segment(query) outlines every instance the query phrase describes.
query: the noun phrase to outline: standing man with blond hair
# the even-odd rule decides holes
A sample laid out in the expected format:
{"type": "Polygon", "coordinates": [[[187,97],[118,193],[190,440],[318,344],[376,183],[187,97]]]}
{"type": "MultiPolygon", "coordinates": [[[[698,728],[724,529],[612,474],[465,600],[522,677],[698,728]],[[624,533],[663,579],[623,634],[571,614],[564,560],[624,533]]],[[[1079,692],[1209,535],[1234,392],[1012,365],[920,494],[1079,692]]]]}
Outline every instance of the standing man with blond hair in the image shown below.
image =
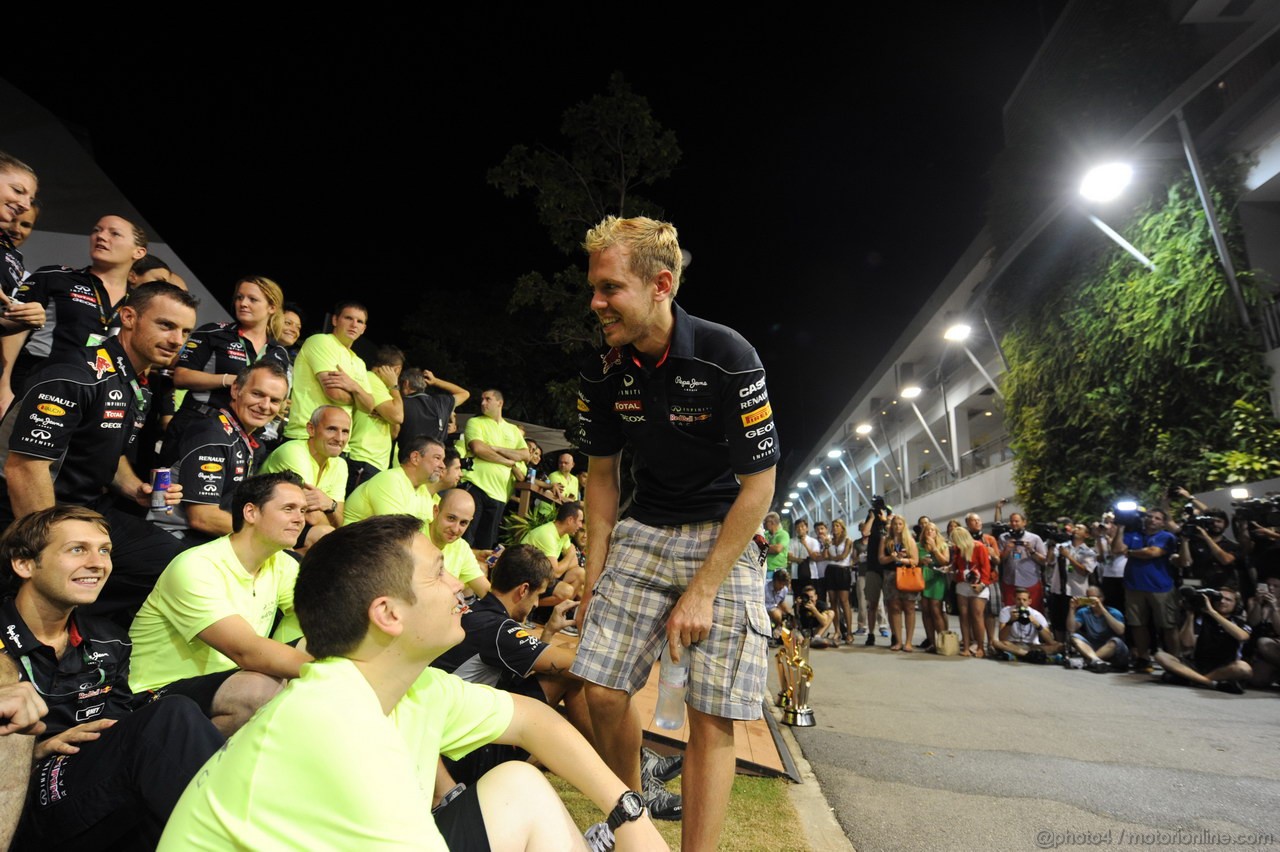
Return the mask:
{"type": "Polygon", "coordinates": [[[587,588],[578,615],[583,637],[572,671],[584,680],[597,745],[609,766],[636,789],[640,785],[641,724],[630,697],[645,683],[666,639],[678,660],[688,654],[691,669],[687,702],[690,734],[684,773],[685,808],[681,847],[692,852],[716,848],[727,807],[735,766],[733,721],[760,718],[770,624],[762,601],[764,550],[753,541],[771,501],[780,453],[762,365],[754,349],[734,330],[687,315],[675,302],[683,262],[674,226],[648,218],[607,218],[585,236],[592,307],[602,326],[605,347],[587,362],[581,374],[579,410],[590,474],[585,496],[588,535],[587,588]],[[620,459],[624,445],[631,446],[636,487],[628,518],[619,519],[620,459]]]}

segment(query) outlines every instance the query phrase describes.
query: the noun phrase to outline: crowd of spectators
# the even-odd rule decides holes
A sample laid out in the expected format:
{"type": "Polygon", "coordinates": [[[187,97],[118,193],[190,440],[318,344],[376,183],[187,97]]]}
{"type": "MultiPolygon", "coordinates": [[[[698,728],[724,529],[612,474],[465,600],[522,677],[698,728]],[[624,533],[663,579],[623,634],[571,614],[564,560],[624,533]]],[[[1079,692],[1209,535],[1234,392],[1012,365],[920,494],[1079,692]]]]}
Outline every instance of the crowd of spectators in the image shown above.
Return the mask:
{"type": "MultiPolygon", "coordinates": [[[[888,612],[888,627],[879,631],[893,652],[924,651],[1006,661],[1059,664],[1096,673],[1158,674],[1160,683],[1207,687],[1238,695],[1247,686],[1263,689],[1275,686],[1280,673],[1280,649],[1274,627],[1280,583],[1280,504],[1268,499],[1241,505],[1235,517],[1207,506],[1181,487],[1174,487],[1161,508],[1110,512],[1092,523],[1059,517],[1049,524],[1031,525],[1021,512],[1002,519],[1004,500],[998,502],[989,533],[976,512],[948,522],[944,533],[928,516],[910,524],[877,497],[859,529],[853,575],[831,571],[832,559],[845,550],[825,534],[826,523],[815,521],[818,537],[809,536],[809,519],[797,519],[789,536],[775,515],[765,521],[773,552],[784,556],[766,586],[765,597],[776,631],[791,625],[809,636],[812,648],[877,643],[873,612],[882,597],[888,612]],[[952,613],[958,618],[954,651],[944,650],[952,613]],[[858,600],[858,623],[840,604],[852,596],[858,600]],[[923,622],[924,643],[914,646],[916,610],[923,622]]],[[[830,526],[843,531],[845,522],[836,518],[830,526]]]]}
{"type": "Polygon", "coordinates": [[[7,565],[0,595],[0,848],[228,848],[231,842],[266,848],[308,822],[337,846],[404,836],[427,848],[481,848],[481,843],[570,849],[572,822],[546,781],[519,768],[530,755],[580,788],[611,816],[587,838],[597,848],[665,848],[648,818],[680,819],[681,799],[663,786],[680,771],[680,759],[643,749],[643,799],[629,800],[623,784],[594,752],[572,648],[553,644],[584,592],[583,479],[568,447],[542,468],[541,448],[503,415],[504,394],[490,387],[460,432],[456,410],[471,393],[383,344],[366,361],[356,351],[371,319],[365,306],[349,299],[334,306],[323,331],[305,336],[302,310],[267,276],[245,276],[230,289],[234,320],[196,326],[197,301],[165,263],[150,255],[143,230],[122,216],[104,215],[89,234],[90,265],[25,269],[19,247],[35,225],[37,177],[28,166],[0,151],[0,251],[4,253],[0,445],[0,559],[7,565]],[[292,802],[347,768],[342,753],[367,767],[319,798],[332,803],[340,793],[369,810],[247,801],[244,777],[259,753],[297,748],[298,764],[276,770],[270,783],[292,802]],[[530,819],[483,820],[476,788],[526,803],[530,819]],[[338,744],[328,731],[348,725],[386,727],[352,744],[338,744]],[[483,688],[409,674],[437,656],[437,666],[483,688]],[[405,738],[418,767],[391,754],[387,731],[405,738]],[[357,670],[374,690],[362,703],[349,692],[357,670]],[[408,813],[418,788],[429,794],[434,812],[408,813]]]}

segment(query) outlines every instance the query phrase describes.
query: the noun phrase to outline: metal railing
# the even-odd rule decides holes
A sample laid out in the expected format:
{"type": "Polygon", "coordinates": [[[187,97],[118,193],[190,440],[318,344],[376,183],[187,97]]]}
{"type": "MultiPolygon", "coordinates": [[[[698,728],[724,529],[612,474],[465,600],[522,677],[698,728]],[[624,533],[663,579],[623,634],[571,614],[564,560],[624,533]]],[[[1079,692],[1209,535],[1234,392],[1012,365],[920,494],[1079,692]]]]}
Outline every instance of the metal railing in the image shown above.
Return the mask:
{"type": "Polygon", "coordinates": [[[960,473],[958,477],[952,477],[947,467],[939,467],[922,474],[911,482],[911,494],[914,499],[949,486],[960,480],[1013,460],[1014,454],[1009,445],[1009,435],[1003,434],[998,438],[973,448],[961,456],[960,473]]]}
{"type": "Polygon", "coordinates": [[[1260,322],[1264,346],[1264,351],[1269,352],[1280,347],[1280,300],[1274,300],[1258,307],[1257,314],[1260,322]]]}

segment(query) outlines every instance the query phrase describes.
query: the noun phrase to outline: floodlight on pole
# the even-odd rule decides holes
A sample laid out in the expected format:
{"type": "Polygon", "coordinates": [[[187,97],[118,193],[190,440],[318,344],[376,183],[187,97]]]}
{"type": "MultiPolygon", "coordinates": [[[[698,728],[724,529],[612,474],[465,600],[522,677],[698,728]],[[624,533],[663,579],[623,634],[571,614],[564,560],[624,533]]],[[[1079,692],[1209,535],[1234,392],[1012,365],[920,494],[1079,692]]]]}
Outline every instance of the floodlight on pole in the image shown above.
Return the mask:
{"type": "Polygon", "coordinates": [[[790,509],[788,508],[783,508],[780,513],[780,514],[785,515],[789,515],[790,513],[790,509]]]}
{"type": "Polygon", "coordinates": [[[962,323],[955,323],[946,329],[943,336],[945,340],[953,342],[962,342],[968,339],[972,330],[968,324],[962,323]]]}
{"type": "Polygon", "coordinates": [[[1107,203],[1119,197],[1133,180],[1133,170],[1130,165],[1120,162],[1114,162],[1093,167],[1084,175],[1079,188],[1079,194],[1090,202],[1107,203]]]}
{"type": "Polygon", "coordinates": [[[1232,488],[1230,491],[1230,496],[1232,500],[1247,500],[1250,496],[1250,492],[1248,488],[1232,488]]]}
{"type": "Polygon", "coordinates": [[[843,455],[843,451],[839,449],[833,449],[827,452],[827,457],[830,459],[835,459],[839,458],[843,455]]]}
{"type": "Polygon", "coordinates": [[[804,489],[808,488],[808,482],[804,481],[798,481],[795,486],[799,489],[804,489]]]}
{"type": "Polygon", "coordinates": [[[819,476],[822,472],[820,468],[814,467],[816,468],[812,468],[807,472],[811,476],[819,476]]]}
{"type": "Polygon", "coordinates": [[[864,436],[870,435],[873,427],[868,423],[863,423],[858,425],[855,429],[856,434],[864,436]]]}
{"type": "Polygon", "coordinates": [[[912,400],[918,398],[922,393],[922,389],[919,385],[913,384],[908,384],[900,389],[900,395],[903,399],[912,400]]]}
{"type": "Polygon", "coordinates": [[[788,495],[789,499],[795,500],[800,496],[798,492],[790,492],[788,495]]]}
{"type": "MultiPolygon", "coordinates": [[[[1110,163],[1094,167],[1087,172],[1079,186],[1079,193],[1085,200],[1098,203],[1106,203],[1120,196],[1132,181],[1133,171],[1131,167],[1122,163],[1110,163]]],[[[1150,271],[1156,271],[1153,262],[1117,232],[1092,213],[1085,211],[1088,220],[1114,242],[1150,271]]]]}
{"type": "Polygon", "coordinates": [[[788,501],[784,501],[783,505],[785,508],[789,508],[794,505],[794,502],[790,500],[786,500],[788,501]]]}

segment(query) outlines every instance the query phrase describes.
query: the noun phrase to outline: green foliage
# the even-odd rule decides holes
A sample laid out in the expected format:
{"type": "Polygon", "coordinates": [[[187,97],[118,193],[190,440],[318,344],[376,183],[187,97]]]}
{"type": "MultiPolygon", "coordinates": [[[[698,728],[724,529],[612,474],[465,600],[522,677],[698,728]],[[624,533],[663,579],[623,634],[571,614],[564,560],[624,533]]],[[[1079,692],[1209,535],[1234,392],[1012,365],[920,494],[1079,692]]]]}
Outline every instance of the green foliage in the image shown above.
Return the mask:
{"type": "MultiPolygon", "coordinates": [[[[1240,460],[1230,452],[1273,453],[1280,448],[1276,425],[1258,404],[1268,379],[1257,340],[1241,331],[1200,204],[1188,179],[1182,179],[1135,214],[1123,234],[1151,258],[1157,269],[1152,274],[1116,247],[1083,273],[1038,282],[1036,307],[1015,320],[1003,343],[1011,368],[1004,381],[1006,417],[1016,457],[1014,480],[1020,499],[1034,517],[1095,514],[1118,494],[1129,494],[1152,503],[1171,483],[1197,489],[1240,460]],[[1254,441],[1242,448],[1246,429],[1254,441]]],[[[1257,290],[1252,275],[1240,275],[1248,305],[1257,304],[1257,290]]],[[[1235,227],[1230,200],[1214,198],[1228,230],[1235,227]]],[[[1223,173],[1214,184],[1235,187],[1234,175],[1223,173]]]]}
{"type": "Polygon", "coordinates": [[[1263,401],[1240,399],[1235,401],[1229,416],[1233,449],[1222,452],[1206,453],[1206,460],[1212,467],[1208,476],[1213,482],[1230,485],[1280,477],[1280,430],[1263,401]]]}
{"type": "Polygon", "coordinates": [[[516,145],[488,175],[488,182],[509,197],[532,190],[538,216],[555,245],[566,254],[574,253],[587,229],[608,215],[660,215],[660,209],[635,194],[636,190],[669,176],[681,155],[674,132],[663,128],[653,116],[647,100],[632,91],[620,73],[612,74],[607,92],[565,111],[560,129],[569,144],[565,152],[539,146],[516,145]]]}

